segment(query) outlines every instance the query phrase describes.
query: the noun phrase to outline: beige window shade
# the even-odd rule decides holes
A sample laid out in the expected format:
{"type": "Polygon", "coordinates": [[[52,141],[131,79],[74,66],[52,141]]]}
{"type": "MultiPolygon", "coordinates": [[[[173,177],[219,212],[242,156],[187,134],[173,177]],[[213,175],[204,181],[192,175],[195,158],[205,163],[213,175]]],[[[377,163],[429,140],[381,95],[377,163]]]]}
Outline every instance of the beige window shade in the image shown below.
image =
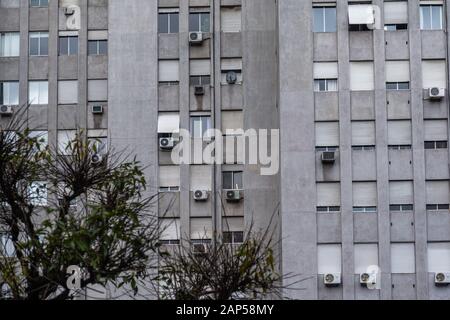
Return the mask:
{"type": "Polygon", "coordinates": [[[375,139],[375,121],[356,121],[352,123],[352,146],[371,146],[376,144],[375,139]]]}
{"type": "Polygon", "coordinates": [[[448,121],[446,120],[424,120],[425,141],[447,141],[448,139],[448,121]]]}
{"type": "Polygon", "coordinates": [[[427,181],[426,184],[426,198],[427,204],[447,204],[450,202],[449,199],[449,181],[445,180],[447,181],[427,181]]]}
{"type": "Polygon", "coordinates": [[[201,165],[192,165],[190,168],[190,176],[191,184],[190,182],[191,191],[202,190],[211,191],[212,187],[212,170],[211,166],[201,165]]]}
{"type": "Polygon", "coordinates": [[[222,221],[223,226],[222,227],[224,232],[243,232],[245,228],[244,218],[242,217],[226,217],[228,218],[223,218],[222,221]]]}
{"type": "Polygon", "coordinates": [[[222,121],[222,133],[225,134],[227,133],[227,130],[236,130],[243,129],[244,127],[243,111],[224,111],[221,113],[222,121]]]}
{"type": "Polygon", "coordinates": [[[363,91],[374,90],[374,71],[373,62],[350,62],[350,89],[353,91],[363,91]]]}
{"type": "Polygon", "coordinates": [[[407,24],[408,22],[408,5],[407,1],[396,1],[392,2],[384,2],[384,14],[385,24],[407,24]]]}
{"type": "Polygon", "coordinates": [[[78,102],[78,81],[58,81],[58,104],[77,104],[78,102]]]}
{"type": "Polygon", "coordinates": [[[169,113],[165,114],[160,114],[158,118],[158,133],[178,133],[180,130],[180,117],[178,113],[169,113]]]}
{"type": "Polygon", "coordinates": [[[355,244],[354,249],[354,260],[355,274],[367,273],[369,266],[375,266],[379,265],[378,258],[378,244],[355,244]]]}
{"type": "Polygon", "coordinates": [[[108,38],[108,31],[106,30],[94,30],[92,31],[88,31],[88,40],[107,40],[108,38]]]}
{"type": "Polygon", "coordinates": [[[317,186],[317,206],[319,207],[336,206],[341,206],[340,185],[339,183],[318,183],[317,186]]]}
{"type": "Polygon", "coordinates": [[[320,147],[321,146],[339,146],[339,122],[317,122],[315,126],[316,142],[316,146],[320,147]]]}
{"type": "Polygon", "coordinates": [[[408,121],[388,121],[388,145],[412,145],[412,136],[411,121],[407,120],[408,121]]]}
{"type": "Polygon", "coordinates": [[[230,58],[228,59],[222,59],[221,62],[221,70],[225,71],[236,70],[242,70],[242,59],[238,58],[230,58]]]}
{"type": "Polygon", "coordinates": [[[190,223],[191,239],[193,240],[212,239],[212,219],[210,218],[191,218],[190,223]]]}
{"type": "Polygon", "coordinates": [[[338,77],[338,66],[337,62],[317,62],[319,63],[314,63],[314,79],[337,79],[338,77]]]}
{"type": "Polygon", "coordinates": [[[160,166],[159,169],[159,186],[163,188],[172,187],[179,187],[180,185],[180,167],[178,166],[160,166]]]}
{"type": "Polygon", "coordinates": [[[178,219],[161,219],[160,222],[160,233],[161,231],[160,240],[166,241],[169,240],[180,240],[181,236],[180,235],[181,232],[180,227],[180,220],[178,219]]]}
{"type": "Polygon", "coordinates": [[[443,242],[441,243],[428,243],[428,272],[436,273],[443,272],[450,272],[450,242],[443,242]]]}
{"type": "Polygon", "coordinates": [[[423,60],[422,63],[423,88],[427,89],[434,87],[445,88],[447,87],[446,72],[446,64],[445,60],[423,60]]]}
{"type": "Polygon", "coordinates": [[[409,82],[410,80],[410,66],[409,61],[386,61],[386,81],[389,82],[409,82]]]}
{"type": "Polygon", "coordinates": [[[376,182],[353,182],[353,205],[356,207],[370,207],[377,206],[377,189],[376,191],[377,186],[376,182]]]}
{"type": "Polygon", "coordinates": [[[108,99],[108,81],[106,80],[88,80],[88,101],[107,101],[108,99]]]}
{"type": "Polygon", "coordinates": [[[221,28],[222,32],[241,32],[242,22],[241,11],[241,7],[222,7],[221,10],[221,28]]]}
{"type": "Polygon", "coordinates": [[[396,274],[415,274],[415,245],[412,243],[391,243],[391,273],[396,274]]]}
{"type": "Polygon", "coordinates": [[[197,59],[195,60],[190,60],[190,74],[194,76],[206,75],[210,75],[211,73],[210,68],[211,70],[211,63],[209,59],[197,59]]]}
{"type": "Polygon", "coordinates": [[[160,60],[159,63],[159,81],[162,82],[175,82],[179,81],[179,61],[177,60],[160,60]]]}
{"type": "Polygon", "coordinates": [[[389,184],[390,200],[390,204],[413,204],[414,202],[413,182],[411,181],[391,181],[389,184]]]}
{"type": "Polygon", "coordinates": [[[341,273],[342,267],[342,256],[341,252],[342,250],[340,244],[323,244],[317,246],[318,252],[318,274],[324,275],[330,273],[341,273]]]}

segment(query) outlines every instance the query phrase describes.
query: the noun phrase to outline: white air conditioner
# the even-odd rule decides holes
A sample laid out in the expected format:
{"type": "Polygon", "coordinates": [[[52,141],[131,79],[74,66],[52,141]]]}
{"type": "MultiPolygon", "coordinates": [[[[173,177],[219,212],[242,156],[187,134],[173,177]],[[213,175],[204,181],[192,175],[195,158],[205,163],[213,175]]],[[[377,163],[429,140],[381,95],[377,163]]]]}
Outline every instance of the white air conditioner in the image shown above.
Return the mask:
{"type": "Polygon", "coordinates": [[[70,16],[74,14],[75,12],[74,8],[69,7],[65,7],[64,9],[64,13],[66,16],[70,16]]]}
{"type": "Polygon", "coordinates": [[[375,285],[377,282],[377,275],[374,273],[364,273],[360,274],[360,284],[363,285],[375,285]]]}
{"type": "Polygon", "coordinates": [[[324,277],[324,284],[327,286],[336,286],[340,284],[341,284],[341,275],[336,273],[331,274],[331,273],[329,274],[325,274],[324,277]]]}
{"type": "Polygon", "coordinates": [[[321,155],[321,159],[322,163],[334,163],[336,160],[335,152],[333,151],[324,151],[321,155]]]}
{"type": "Polygon", "coordinates": [[[240,190],[229,190],[228,192],[227,190],[226,197],[227,201],[232,202],[238,202],[242,199],[242,195],[240,190]]]}
{"type": "Polygon", "coordinates": [[[449,285],[450,283],[450,272],[439,272],[435,274],[435,284],[438,285],[449,285]]]}
{"type": "Polygon", "coordinates": [[[205,94],[205,88],[206,87],[202,86],[199,85],[194,87],[194,93],[196,96],[200,96],[205,94]]]}
{"type": "Polygon", "coordinates": [[[0,108],[0,115],[4,116],[8,116],[13,114],[13,107],[8,105],[1,105],[0,108]]]}
{"type": "Polygon", "coordinates": [[[429,98],[432,99],[441,99],[445,97],[445,90],[444,88],[432,87],[434,88],[429,88],[429,98]]]}
{"type": "Polygon", "coordinates": [[[99,165],[100,164],[103,162],[103,156],[101,154],[97,153],[91,156],[91,164],[95,165],[99,165]]]}
{"type": "Polygon", "coordinates": [[[208,196],[208,192],[204,190],[196,190],[193,195],[195,201],[204,201],[208,200],[209,194],[208,196]]]}
{"type": "Polygon", "coordinates": [[[92,105],[91,110],[93,114],[103,114],[104,112],[104,110],[103,105],[92,105]]]}
{"type": "Polygon", "coordinates": [[[175,145],[175,141],[174,138],[170,137],[159,138],[159,146],[161,150],[171,150],[173,149],[175,145]]]}
{"type": "Polygon", "coordinates": [[[189,35],[189,42],[192,44],[201,44],[204,40],[204,36],[202,32],[190,32],[189,35]]]}

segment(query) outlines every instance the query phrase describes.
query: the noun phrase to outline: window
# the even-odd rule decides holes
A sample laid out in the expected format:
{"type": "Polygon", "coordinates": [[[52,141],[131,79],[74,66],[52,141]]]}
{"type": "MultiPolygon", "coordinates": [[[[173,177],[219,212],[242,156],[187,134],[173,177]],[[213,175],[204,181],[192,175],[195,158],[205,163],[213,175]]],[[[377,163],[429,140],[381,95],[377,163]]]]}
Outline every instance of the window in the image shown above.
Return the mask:
{"type": "Polygon", "coordinates": [[[377,207],[373,206],[374,207],[353,207],[353,213],[376,213],[377,211],[377,207]]]}
{"type": "Polygon", "coordinates": [[[190,76],[190,85],[195,86],[205,86],[210,85],[211,81],[210,77],[209,75],[205,75],[203,76],[190,76]]]}
{"type": "Polygon", "coordinates": [[[48,81],[30,81],[29,84],[29,103],[32,105],[41,105],[48,104],[48,81]]]}
{"type": "Polygon", "coordinates": [[[355,91],[365,91],[374,90],[374,69],[373,62],[350,62],[350,90],[355,91]]]}
{"type": "Polygon", "coordinates": [[[78,53],[78,37],[76,36],[62,36],[60,37],[59,38],[59,55],[77,55],[78,53]]]}
{"type": "Polygon", "coordinates": [[[340,183],[317,183],[316,189],[317,193],[317,211],[322,213],[339,212],[341,203],[341,196],[340,183]]]}
{"type": "Polygon", "coordinates": [[[337,79],[315,79],[314,82],[314,91],[316,92],[320,92],[337,91],[338,89],[338,83],[337,79]]]}
{"type": "Polygon", "coordinates": [[[180,117],[178,113],[161,113],[158,117],[158,133],[159,137],[172,137],[173,134],[175,134],[179,133],[180,129],[180,117]]]}
{"type": "Polygon", "coordinates": [[[445,60],[423,60],[422,63],[423,85],[423,89],[427,89],[435,87],[442,88],[447,88],[447,77],[446,68],[447,68],[445,60]]]}
{"type": "Polygon", "coordinates": [[[420,25],[422,30],[439,30],[443,29],[443,5],[420,5],[420,25]]]}
{"type": "Polygon", "coordinates": [[[352,146],[352,150],[355,151],[372,151],[376,149],[377,148],[373,145],[366,145],[362,146],[352,146]]]}
{"type": "Polygon", "coordinates": [[[403,30],[407,30],[408,26],[407,24],[388,24],[384,26],[385,31],[392,31],[403,30]]]}
{"type": "Polygon", "coordinates": [[[29,47],[30,45],[29,52],[30,56],[47,56],[48,54],[48,32],[34,32],[29,34],[29,47]]]}
{"type": "Polygon", "coordinates": [[[409,61],[386,61],[386,68],[385,66],[386,74],[386,90],[408,90],[410,87],[409,83],[410,81],[410,65],[409,61]]]}
{"type": "Polygon", "coordinates": [[[88,141],[93,152],[105,155],[108,151],[108,141],[107,132],[108,131],[99,129],[100,130],[98,130],[93,129],[88,131],[88,141]]]}
{"type": "Polygon", "coordinates": [[[159,226],[161,234],[160,235],[160,243],[164,245],[178,245],[180,242],[180,236],[181,238],[180,229],[180,223],[179,219],[160,219],[159,222],[159,226]]]}
{"type": "Polygon", "coordinates": [[[426,141],[425,144],[425,149],[428,150],[446,149],[448,148],[448,142],[446,141],[426,141]]]}
{"type": "Polygon", "coordinates": [[[408,5],[406,1],[393,1],[391,2],[384,2],[384,12],[385,30],[388,31],[406,30],[408,25],[408,5]]]}
{"type": "Polygon", "coordinates": [[[107,101],[108,99],[108,81],[106,80],[88,80],[88,101],[107,101]]]}
{"type": "Polygon", "coordinates": [[[211,120],[210,116],[194,116],[192,117],[191,118],[191,133],[193,138],[203,138],[207,130],[211,129],[211,120]]]}
{"type": "Polygon", "coordinates": [[[372,213],[377,211],[377,182],[353,182],[353,212],[358,213],[372,213]]]}
{"type": "Polygon", "coordinates": [[[429,211],[448,211],[450,209],[450,205],[448,204],[427,204],[426,208],[428,212],[429,211]]]}
{"type": "Polygon", "coordinates": [[[221,10],[221,31],[225,33],[241,32],[242,23],[241,12],[241,7],[236,6],[238,7],[222,7],[221,10]]]}
{"type": "Polygon", "coordinates": [[[314,77],[314,89],[316,92],[331,91],[338,91],[338,85],[337,81],[338,77],[338,64],[335,62],[315,62],[314,65],[313,75],[314,77]]]}
{"type": "Polygon", "coordinates": [[[78,102],[78,81],[74,80],[76,81],[58,81],[58,104],[77,104],[78,102]]]}
{"type": "Polygon", "coordinates": [[[179,31],[179,13],[177,12],[160,12],[158,16],[158,32],[161,33],[178,33],[179,31]]]}
{"type": "Polygon", "coordinates": [[[414,189],[412,181],[389,181],[389,191],[390,211],[399,211],[397,212],[406,211],[412,211],[413,207],[412,203],[414,202],[414,189]]]}
{"type": "Polygon", "coordinates": [[[315,125],[316,147],[332,147],[339,146],[339,137],[340,139],[339,130],[339,122],[317,122],[315,125]]]}
{"type": "Polygon", "coordinates": [[[30,7],[48,7],[48,0],[30,0],[30,7]]]}
{"type": "Polygon", "coordinates": [[[406,205],[400,205],[394,204],[396,205],[390,205],[390,211],[393,212],[410,212],[414,210],[414,205],[410,204],[406,205]]]}
{"type": "Polygon", "coordinates": [[[320,213],[336,213],[341,211],[341,207],[338,206],[334,207],[327,206],[325,207],[319,206],[321,207],[317,207],[317,212],[320,213]]]}
{"type": "Polygon", "coordinates": [[[440,242],[438,243],[428,243],[428,272],[434,273],[445,272],[450,272],[450,242],[440,242]]]}
{"type": "Polygon", "coordinates": [[[379,266],[378,255],[378,244],[354,244],[354,270],[355,274],[359,274],[368,272],[368,268],[372,266],[379,266]]]}
{"type": "Polygon", "coordinates": [[[179,80],[179,61],[177,60],[160,60],[159,63],[159,83],[162,84],[178,84],[179,80]]]}
{"type": "Polygon", "coordinates": [[[435,181],[426,181],[426,196],[427,210],[430,211],[449,210],[449,202],[450,204],[449,195],[450,192],[449,187],[449,181],[445,180],[440,181],[439,179],[435,181]]]}
{"type": "Polygon", "coordinates": [[[2,82],[4,83],[0,83],[0,105],[18,105],[19,103],[19,82],[2,82]]]}
{"type": "Polygon", "coordinates": [[[376,145],[375,130],[375,121],[352,121],[352,146],[368,146],[372,147],[376,145]]]}
{"type": "Polygon", "coordinates": [[[411,150],[412,146],[410,145],[389,145],[388,148],[390,150],[396,151],[401,150],[411,150]]]}
{"type": "Polygon", "coordinates": [[[189,18],[189,31],[192,32],[210,32],[210,13],[206,12],[204,13],[190,13],[189,18]]]}
{"type": "Polygon", "coordinates": [[[16,32],[11,32],[9,33],[0,33],[0,57],[18,57],[20,54],[20,33],[16,32]]]}
{"type": "Polygon", "coordinates": [[[223,232],[223,242],[226,244],[242,244],[244,241],[244,232],[242,231],[227,231],[223,232]]]}
{"type": "Polygon", "coordinates": [[[77,131],[75,130],[60,130],[59,129],[57,138],[58,148],[58,152],[60,155],[67,156],[71,155],[73,148],[73,143],[75,140],[77,136],[77,131]]]}
{"type": "Polygon", "coordinates": [[[388,145],[392,147],[395,146],[409,146],[409,149],[412,144],[412,126],[411,121],[407,120],[399,120],[397,121],[388,121],[388,145]]]}
{"type": "Polygon", "coordinates": [[[36,139],[36,141],[38,145],[36,149],[36,151],[43,150],[47,148],[48,144],[48,132],[46,131],[30,131],[29,136],[32,139],[36,139]]]}
{"type": "Polygon", "coordinates": [[[415,274],[415,247],[414,243],[391,243],[391,274],[415,274]]]}
{"type": "Polygon", "coordinates": [[[339,147],[334,147],[335,146],[331,147],[316,147],[316,151],[319,152],[335,152],[339,151],[339,147]]]}
{"type": "Polygon", "coordinates": [[[314,32],[336,32],[336,7],[313,7],[314,27],[314,32]]]}
{"type": "Polygon", "coordinates": [[[88,43],[88,55],[107,55],[108,53],[108,41],[106,40],[89,40],[88,43]]]}
{"type": "Polygon", "coordinates": [[[387,82],[386,85],[386,90],[408,90],[410,89],[410,85],[409,82],[387,82]]]}
{"type": "Polygon", "coordinates": [[[192,244],[205,244],[209,244],[213,234],[212,229],[212,219],[210,218],[191,218],[190,221],[190,227],[192,244]]]}
{"type": "Polygon", "coordinates": [[[14,243],[9,235],[5,233],[0,233],[0,250],[5,257],[13,257],[15,253],[14,243]]]}
{"type": "Polygon", "coordinates": [[[322,275],[332,273],[342,273],[342,248],[340,244],[321,244],[317,246],[318,254],[318,274],[322,275]]]}
{"type": "Polygon", "coordinates": [[[30,186],[28,191],[30,203],[34,206],[40,206],[42,207],[47,205],[47,183],[45,182],[33,182],[30,186]]]}
{"type": "Polygon", "coordinates": [[[170,166],[160,166],[159,169],[159,183],[160,191],[163,192],[177,192],[179,191],[180,181],[180,168],[181,167],[172,165],[170,166]]]}
{"type": "Polygon", "coordinates": [[[243,188],[243,172],[241,171],[229,171],[227,172],[223,172],[222,176],[223,180],[222,182],[224,191],[225,190],[242,190],[243,188]]]}

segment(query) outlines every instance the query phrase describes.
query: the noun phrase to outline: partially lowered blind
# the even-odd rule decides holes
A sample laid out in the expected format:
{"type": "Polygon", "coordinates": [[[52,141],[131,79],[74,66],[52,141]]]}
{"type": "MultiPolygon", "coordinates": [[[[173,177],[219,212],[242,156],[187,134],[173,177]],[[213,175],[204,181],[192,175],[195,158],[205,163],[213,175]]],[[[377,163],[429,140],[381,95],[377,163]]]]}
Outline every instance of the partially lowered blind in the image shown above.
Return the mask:
{"type": "Polygon", "coordinates": [[[342,266],[341,259],[341,244],[323,244],[317,246],[318,252],[318,274],[322,274],[320,275],[331,273],[341,273],[342,266]]]}
{"type": "Polygon", "coordinates": [[[448,139],[448,121],[446,120],[424,120],[425,141],[447,141],[448,139]]]}
{"type": "Polygon", "coordinates": [[[407,120],[403,121],[388,121],[388,145],[412,145],[412,134],[411,121],[407,120]]]}
{"type": "Polygon", "coordinates": [[[159,169],[159,186],[163,188],[166,187],[179,187],[180,185],[180,167],[178,166],[160,166],[159,169]]]}
{"type": "Polygon", "coordinates": [[[180,238],[180,223],[179,219],[161,219],[160,222],[160,233],[161,231],[160,240],[166,241],[169,240],[179,240],[180,238]]]}
{"type": "Polygon", "coordinates": [[[241,14],[241,7],[222,7],[221,10],[221,28],[222,32],[241,32],[241,24],[242,26],[241,19],[242,21],[241,14]]]}
{"type": "Polygon", "coordinates": [[[390,200],[390,204],[410,204],[414,203],[413,196],[413,182],[411,181],[391,181],[389,184],[390,200]]]}
{"type": "Polygon", "coordinates": [[[446,64],[445,60],[423,60],[422,63],[423,88],[427,89],[433,87],[446,88],[446,82],[447,84],[446,75],[446,64]]]}
{"type": "Polygon", "coordinates": [[[190,222],[191,238],[193,240],[212,239],[212,219],[210,218],[191,218],[190,222]]]}
{"type": "Polygon", "coordinates": [[[354,182],[353,185],[353,205],[357,207],[368,207],[377,206],[377,192],[376,188],[377,186],[376,182],[354,182]]]}
{"type": "Polygon", "coordinates": [[[314,63],[314,79],[337,79],[338,77],[338,64],[335,62],[317,62],[319,63],[314,63]]]}
{"type": "Polygon", "coordinates": [[[356,121],[352,123],[352,146],[372,146],[376,144],[375,139],[375,121],[356,121]]]}
{"type": "Polygon", "coordinates": [[[392,2],[384,2],[384,14],[385,24],[407,24],[408,22],[408,5],[407,1],[396,1],[392,2]]]}
{"type": "Polygon", "coordinates": [[[238,58],[228,58],[226,59],[222,59],[221,62],[221,69],[224,71],[237,71],[242,70],[242,59],[238,58]]]}
{"type": "Polygon", "coordinates": [[[373,62],[350,62],[350,89],[353,91],[361,91],[374,90],[374,75],[373,62]]]}
{"type": "Polygon", "coordinates": [[[209,59],[197,59],[195,60],[191,60],[190,63],[190,74],[195,76],[204,75],[210,75],[211,63],[209,59]]]}
{"type": "Polygon", "coordinates": [[[426,184],[426,190],[427,204],[448,204],[449,202],[449,181],[445,180],[446,181],[427,181],[426,184]]]}
{"type": "Polygon", "coordinates": [[[317,122],[315,127],[316,139],[316,146],[320,147],[335,146],[339,146],[339,122],[317,122]]]}
{"type": "Polygon", "coordinates": [[[409,61],[386,61],[386,81],[389,82],[409,82],[410,80],[410,66],[409,61]]]}
{"type": "Polygon", "coordinates": [[[318,183],[317,186],[317,207],[336,206],[340,206],[341,199],[340,198],[340,183],[318,183]]]}

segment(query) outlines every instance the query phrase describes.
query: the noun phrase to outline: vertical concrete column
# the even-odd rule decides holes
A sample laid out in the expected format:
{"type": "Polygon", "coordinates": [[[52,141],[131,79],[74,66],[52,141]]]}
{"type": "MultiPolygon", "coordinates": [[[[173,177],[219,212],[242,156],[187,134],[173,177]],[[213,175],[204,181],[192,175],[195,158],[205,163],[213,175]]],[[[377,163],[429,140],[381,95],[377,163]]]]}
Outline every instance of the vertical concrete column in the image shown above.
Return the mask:
{"type": "Polygon", "coordinates": [[[343,299],[352,301],[355,297],[354,285],[355,287],[354,264],[354,242],[353,219],[352,180],[352,143],[351,120],[351,105],[350,88],[349,43],[348,20],[348,3],[341,1],[337,1],[337,26],[338,48],[339,90],[340,150],[341,190],[341,217],[342,239],[342,270],[343,292],[343,299]]]}
{"type": "Polygon", "coordinates": [[[428,299],[429,295],[428,291],[427,240],[427,229],[425,181],[424,130],[423,99],[422,62],[422,53],[420,23],[420,0],[408,1],[409,13],[409,34],[410,54],[411,76],[411,96],[413,156],[414,196],[415,228],[416,270],[417,281],[416,286],[418,299],[428,299]]]}
{"type": "MultiPolygon", "coordinates": [[[[279,106],[281,138],[281,187],[282,241],[282,273],[300,274],[304,281],[297,286],[303,290],[286,291],[285,295],[297,299],[317,299],[318,295],[317,282],[317,231],[316,202],[315,151],[315,120],[313,86],[313,45],[312,22],[312,1],[284,0],[278,2],[279,10],[279,87],[280,97],[279,106]]],[[[255,16],[263,13],[255,12],[255,16]]]]}
{"type": "MultiPolygon", "coordinates": [[[[379,265],[381,273],[381,286],[380,299],[384,300],[388,300],[392,298],[390,245],[390,225],[389,190],[388,148],[387,141],[388,134],[387,129],[386,87],[385,64],[385,32],[383,28],[374,30],[374,64],[375,86],[375,103],[376,135],[376,143],[377,147],[376,151],[377,163],[377,201],[378,223],[379,257],[379,265]]],[[[384,1],[380,0],[376,0],[372,3],[377,6],[381,10],[381,14],[380,18],[383,20],[384,1]]],[[[379,25],[384,26],[384,22],[382,20],[379,25]]]]}
{"type": "MultiPolygon", "coordinates": [[[[179,22],[179,58],[179,96],[180,124],[181,128],[188,130],[190,129],[189,85],[189,59],[190,45],[188,40],[189,26],[189,1],[180,1],[179,22]]],[[[190,236],[190,169],[189,165],[183,164],[180,167],[180,213],[181,235],[189,240],[190,236]]]]}
{"type": "Polygon", "coordinates": [[[48,62],[48,86],[49,90],[48,97],[48,106],[47,110],[48,114],[48,136],[50,145],[57,145],[58,115],[58,95],[57,91],[58,85],[58,33],[59,27],[58,23],[59,19],[59,1],[49,1],[49,19],[48,62]]]}
{"type": "Polygon", "coordinates": [[[79,31],[78,38],[78,111],[77,109],[78,117],[77,115],[79,128],[87,128],[87,53],[88,31],[88,0],[80,0],[81,18],[81,27],[79,31]]]}
{"type": "Polygon", "coordinates": [[[19,105],[22,106],[28,104],[28,68],[29,36],[28,32],[29,26],[29,0],[21,0],[20,5],[20,46],[19,69],[19,105]]]}

